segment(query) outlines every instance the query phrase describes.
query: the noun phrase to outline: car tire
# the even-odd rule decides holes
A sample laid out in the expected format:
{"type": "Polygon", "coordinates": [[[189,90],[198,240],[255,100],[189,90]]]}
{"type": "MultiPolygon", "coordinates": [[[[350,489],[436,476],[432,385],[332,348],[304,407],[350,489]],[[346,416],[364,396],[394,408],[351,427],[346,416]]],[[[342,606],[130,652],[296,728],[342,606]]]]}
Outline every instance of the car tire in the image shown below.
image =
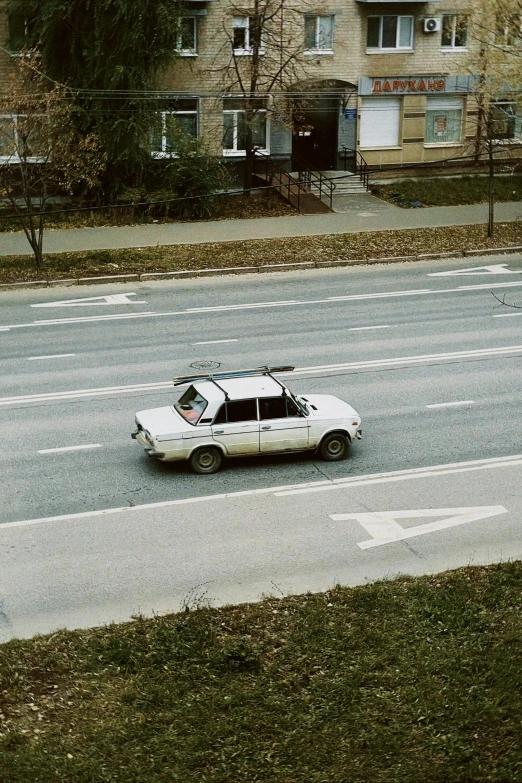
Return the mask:
{"type": "Polygon", "coordinates": [[[218,448],[210,446],[197,449],[190,458],[191,469],[198,474],[211,474],[216,472],[220,469],[222,461],[222,453],[218,448]]]}
{"type": "Polygon", "coordinates": [[[327,461],[338,461],[346,459],[348,457],[349,449],[349,440],[345,434],[338,432],[334,433],[331,433],[325,436],[320,445],[319,450],[320,456],[327,461]]]}

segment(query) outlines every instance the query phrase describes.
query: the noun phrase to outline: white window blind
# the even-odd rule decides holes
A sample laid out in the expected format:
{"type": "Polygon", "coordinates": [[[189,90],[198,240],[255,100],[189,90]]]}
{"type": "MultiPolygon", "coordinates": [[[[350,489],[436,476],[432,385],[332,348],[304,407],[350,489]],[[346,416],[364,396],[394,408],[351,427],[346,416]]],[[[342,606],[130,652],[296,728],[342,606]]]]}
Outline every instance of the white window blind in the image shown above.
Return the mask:
{"type": "Polygon", "coordinates": [[[400,116],[401,102],[399,98],[391,97],[364,97],[362,103],[360,129],[360,146],[364,148],[371,147],[395,147],[399,145],[400,116]]]}

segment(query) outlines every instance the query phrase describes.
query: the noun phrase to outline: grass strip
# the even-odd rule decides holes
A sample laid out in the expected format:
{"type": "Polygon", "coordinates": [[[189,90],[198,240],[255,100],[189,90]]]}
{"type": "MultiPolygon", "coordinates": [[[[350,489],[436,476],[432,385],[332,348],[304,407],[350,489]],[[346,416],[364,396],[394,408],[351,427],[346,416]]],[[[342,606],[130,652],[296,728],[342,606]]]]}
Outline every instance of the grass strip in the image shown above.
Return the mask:
{"type": "Polygon", "coordinates": [[[107,275],[235,267],[260,266],[267,264],[330,261],[345,259],[386,258],[392,256],[403,256],[434,252],[454,252],[458,254],[464,250],[514,246],[522,244],[522,222],[496,224],[493,238],[487,238],[485,226],[480,225],[431,228],[272,239],[247,240],[193,245],[175,245],[154,247],[50,254],[45,255],[45,269],[37,274],[31,256],[12,256],[0,257],[0,282],[4,283],[42,279],[52,280],[107,275]]]}
{"type": "MultiPolygon", "coordinates": [[[[459,177],[406,179],[387,185],[383,183],[377,183],[371,187],[372,193],[377,196],[392,203],[408,208],[411,202],[421,202],[426,206],[457,206],[471,204],[487,203],[489,196],[489,182],[487,176],[463,176],[459,177]]],[[[494,182],[495,202],[505,202],[522,200],[522,175],[515,176],[496,176],[494,182]]]]}
{"type": "Polygon", "coordinates": [[[457,783],[522,780],[522,562],[513,562],[487,567],[470,567],[433,576],[385,581],[363,586],[224,608],[199,608],[173,615],[84,631],[64,632],[0,645],[0,779],[5,783],[209,783],[457,783]]]}

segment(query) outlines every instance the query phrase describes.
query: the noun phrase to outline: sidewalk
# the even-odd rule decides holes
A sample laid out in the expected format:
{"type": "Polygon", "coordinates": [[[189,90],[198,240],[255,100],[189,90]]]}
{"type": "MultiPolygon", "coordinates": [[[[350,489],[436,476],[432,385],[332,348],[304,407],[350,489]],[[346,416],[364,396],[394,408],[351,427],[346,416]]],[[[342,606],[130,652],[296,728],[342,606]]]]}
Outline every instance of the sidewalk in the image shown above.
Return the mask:
{"type": "MultiPolygon", "coordinates": [[[[354,209],[349,212],[304,216],[300,215],[268,218],[223,220],[191,223],[152,224],[133,226],[90,228],[49,231],[44,234],[44,252],[51,253],[138,247],[154,247],[160,245],[193,244],[230,241],[335,234],[479,224],[487,222],[487,205],[478,205],[404,209],[389,204],[368,194],[360,198],[354,197],[354,209]]],[[[0,256],[29,254],[30,248],[23,232],[0,233],[0,256]]],[[[522,202],[509,202],[495,204],[495,222],[514,222],[522,218],[522,202]]]]}

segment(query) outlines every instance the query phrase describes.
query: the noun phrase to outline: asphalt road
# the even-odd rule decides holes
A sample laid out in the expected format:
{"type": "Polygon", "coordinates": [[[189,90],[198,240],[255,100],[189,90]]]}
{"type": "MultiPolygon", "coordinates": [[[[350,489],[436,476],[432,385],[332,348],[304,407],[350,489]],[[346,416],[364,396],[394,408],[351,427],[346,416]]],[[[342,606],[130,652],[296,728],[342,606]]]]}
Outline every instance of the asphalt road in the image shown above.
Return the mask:
{"type": "Polygon", "coordinates": [[[522,303],[522,257],[485,258],[143,284],[53,289],[0,293],[0,419],[4,436],[0,448],[0,468],[4,478],[0,520],[0,639],[124,619],[137,612],[177,610],[181,603],[205,598],[215,602],[254,600],[262,594],[324,589],[338,581],[351,584],[395,574],[432,572],[472,562],[487,562],[521,556],[522,454],[522,310],[499,306],[492,294],[522,303]],[[148,459],[129,435],[136,410],[167,404],[176,397],[170,377],[190,372],[192,363],[209,361],[230,369],[268,364],[295,364],[296,371],[284,379],[299,393],[332,393],[349,401],[362,415],[364,434],[345,463],[323,463],[309,456],[279,456],[230,461],[219,475],[194,476],[185,465],[162,465],[148,459]],[[412,539],[400,530],[420,525],[412,539]],[[360,542],[374,539],[381,543],[361,549],[360,542]]]}

